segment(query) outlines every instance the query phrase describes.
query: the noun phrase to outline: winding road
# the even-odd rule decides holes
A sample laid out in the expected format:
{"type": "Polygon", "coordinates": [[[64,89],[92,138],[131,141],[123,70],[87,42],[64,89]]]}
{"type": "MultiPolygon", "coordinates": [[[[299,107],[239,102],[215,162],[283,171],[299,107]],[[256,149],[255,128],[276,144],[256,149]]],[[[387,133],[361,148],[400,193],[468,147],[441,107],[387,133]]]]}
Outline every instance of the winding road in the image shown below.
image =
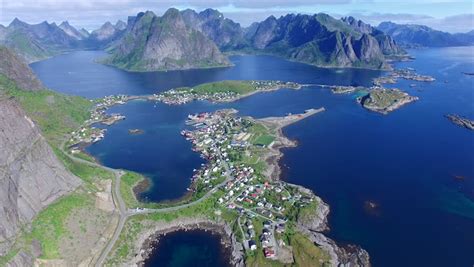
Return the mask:
{"type": "Polygon", "coordinates": [[[64,148],[66,143],[69,138],[66,138],[60,146],[60,149],[70,160],[90,166],[100,168],[113,173],[115,177],[114,186],[112,191],[112,195],[115,205],[119,212],[119,220],[112,237],[102,251],[95,264],[98,267],[103,266],[106,259],[110,252],[111,252],[121,233],[128,217],[139,214],[144,214],[175,211],[195,205],[199,204],[208,198],[213,194],[221,187],[225,185],[228,181],[232,179],[231,175],[231,171],[228,165],[228,163],[222,160],[222,156],[219,152],[219,156],[224,165],[226,179],[209,191],[202,197],[192,202],[170,207],[155,209],[127,209],[126,205],[121,195],[120,188],[121,177],[125,174],[125,171],[108,167],[76,157],[68,153],[64,148]]]}

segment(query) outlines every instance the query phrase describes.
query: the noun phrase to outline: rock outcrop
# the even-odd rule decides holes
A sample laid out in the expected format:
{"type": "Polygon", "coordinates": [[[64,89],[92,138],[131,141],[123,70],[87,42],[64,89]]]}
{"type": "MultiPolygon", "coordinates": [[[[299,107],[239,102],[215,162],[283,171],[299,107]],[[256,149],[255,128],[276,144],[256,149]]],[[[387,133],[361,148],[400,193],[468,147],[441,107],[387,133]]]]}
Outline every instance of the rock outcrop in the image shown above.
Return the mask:
{"type": "Polygon", "coordinates": [[[310,216],[303,218],[298,218],[297,223],[297,229],[306,236],[307,236],[309,240],[318,246],[330,255],[331,261],[331,266],[358,267],[371,267],[370,258],[368,252],[359,246],[355,245],[347,245],[343,246],[339,245],[333,240],[327,237],[323,232],[328,230],[327,221],[327,217],[329,213],[329,206],[318,197],[314,195],[311,191],[303,187],[295,186],[306,193],[312,194],[318,203],[317,209],[310,216]]]}
{"type": "Polygon", "coordinates": [[[130,17],[128,23],[127,29],[117,46],[113,50],[112,55],[104,62],[128,70],[137,71],[170,70],[213,67],[229,65],[229,61],[222,54],[214,43],[202,33],[186,25],[180,12],[175,9],[169,9],[162,17],[158,17],[151,11],[140,13],[135,17],[130,17]]]}

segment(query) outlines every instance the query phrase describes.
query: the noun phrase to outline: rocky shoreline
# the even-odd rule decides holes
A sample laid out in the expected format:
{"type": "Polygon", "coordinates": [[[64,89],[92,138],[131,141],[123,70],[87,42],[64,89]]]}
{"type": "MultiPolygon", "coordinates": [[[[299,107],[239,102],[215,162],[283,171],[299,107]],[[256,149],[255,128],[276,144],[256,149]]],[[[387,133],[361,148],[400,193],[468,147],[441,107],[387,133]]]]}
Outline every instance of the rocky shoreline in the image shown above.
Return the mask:
{"type": "Polygon", "coordinates": [[[449,119],[452,123],[461,127],[463,127],[470,130],[474,130],[474,121],[472,120],[467,119],[455,114],[449,114],[444,116],[449,119]]]}
{"type": "MultiPolygon", "coordinates": [[[[297,229],[331,256],[331,266],[371,266],[369,253],[358,245],[352,245],[340,246],[333,240],[325,236],[323,233],[329,231],[328,218],[330,211],[329,205],[316,195],[309,189],[302,186],[285,182],[286,184],[296,188],[300,191],[313,196],[318,202],[317,208],[308,220],[300,219],[297,222],[297,229]]],[[[269,175],[269,179],[280,180],[281,170],[279,162],[283,155],[281,148],[297,147],[297,142],[289,139],[284,135],[282,129],[289,124],[278,127],[277,139],[271,149],[272,153],[268,154],[266,161],[273,173],[269,175]]],[[[323,107],[318,111],[324,111],[323,107]]]]}
{"type": "Polygon", "coordinates": [[[323,234],[329,230],[328,221],[327,219],[330,211],[329,205],[316,195],[309,189],[296,185],[291,185],[300,189],[299,190],[313,195],[318,201],[318,206],[314,213],[308,218],[299,218],[297,222],[297,229],[309,238],[309,240],[317,245],[329,254],[331,259],[331,266],[344,266],[349,267],[354,266],[371,266],[370,261],[370,257],[367,251],[360,246],[351,244],[342,246],[338,244],[333,240],[323,234]]]}
{"type": "Polygon", "coordinates": [[[135,250],[138,251],[134,258],[125,264],[123,266],[143,266],[145,262],[153,252],[154,248],[162,237],[170,233],[178,231],[183,231],[202,230],[211,232],[220,236],[221,240],[221,245],[229,252],[231,266],[241,267],[245,266],[243,247],[236,239],[230,226],[225,221],[217,222],[204,218],[181,218],[170,222],[160,222],[154,223],[150,229],[140,234],[135,244],[135,250]]]}

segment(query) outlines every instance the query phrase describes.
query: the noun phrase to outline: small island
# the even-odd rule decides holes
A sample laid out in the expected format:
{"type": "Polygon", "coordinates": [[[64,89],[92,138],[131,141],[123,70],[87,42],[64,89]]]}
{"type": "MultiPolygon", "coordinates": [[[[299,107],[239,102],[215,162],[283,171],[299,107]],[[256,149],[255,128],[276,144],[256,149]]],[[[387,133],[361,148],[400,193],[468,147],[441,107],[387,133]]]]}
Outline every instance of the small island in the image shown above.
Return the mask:
{"type": "Polygon", "coordinates": [[[397,109],[404,105],[412,102],[418,100],[418,97],[408,95],[409,94],[398,89],[374,88],[370,90],[369,94],[357,98],[357,101],[365,108],[369,110],[383,114],[388,114],[388,113],[397,109]]]}
{"type": "Polygon", "coordinates": [[[144,132],[144,131],[140,129],[130,129],[128,130],[129,134],[133,135],[137,135],[145,133],[144,132]]]}
{"type": "Polygon", "coordinates": [[[453,123],[458,126],[463,127],[470,130],[474,130],[474,121],[460,116],[455,114],[449,114],[445,116],[453,123]]]}
{"type": "Polygon", "coordinates": [[[328,86],[334,94],[347,94],[356,92],[361,91],[367,90],[367,88],[362,86],[346,86],[338,85],[334,85],[332,86],[328,86]]]}
{"type": "Polygon", "coordinates": [[[407,69],[399,69],[391,71],[387,76],[385,76],[379,77],[373,80],[373,84],[376,86],[380,86],[383,84],[394,84],[400,79],[410,80],[420,82],[432,82],[436,79],[432,77],[427,75],[421,75],[416,73],[414,69],[410,68],[405,68],[407,69]]]}

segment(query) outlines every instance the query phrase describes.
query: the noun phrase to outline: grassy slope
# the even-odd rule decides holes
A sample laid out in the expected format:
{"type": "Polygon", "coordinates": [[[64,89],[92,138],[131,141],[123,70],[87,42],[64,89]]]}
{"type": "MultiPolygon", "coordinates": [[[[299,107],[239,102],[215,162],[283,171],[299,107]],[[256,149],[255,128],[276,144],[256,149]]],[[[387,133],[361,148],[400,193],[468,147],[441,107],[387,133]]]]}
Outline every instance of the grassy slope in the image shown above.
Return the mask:
{"type": "Polygon", "coordinates": [[[75,210],[83,208],[94,208],[94,196],[86,193],[97,191],[95,183],[101,179],[111,179],[114,175],[102,169],[75,162],[68,158],[59,148],[64,137],[85,122],[90,117],[89,112],[92,105],[90,101],[80,97],[63,95],[49,90],[33,91],[25,91],[20,89],[11,81],[4,76],[0,74],[0,92],[12,97],[19,102],[28,115],[35,121],[40,128],[44,136],[50,144],[58,158],[62,161],[68,170],[83,180],[84,184],[76,192],[60,198],[39,213],[32,222],[31,230],[25,230],[18,238],[12,250],[6,255],[0,258],[0,263],[6,263],[17,254],[20,249],[28,251],[33,240],[38,240],[42,248],[42,258],[49,259],[60,258],[59,247],[59,242],[67,233],[64,224],[70,214],[75,210]]]}
{"type": "Polygon", "coordinates": [[[182,91],[187,91],[192,90],[193,93],[197,95],[211,94],[220,93],[234,93],[240,95],[250,93],[256,90],[255,86],[250,83],[250,81],[228,80],[223,81],[213,82],[201,84],[194,87],[182,87],[175,90],[182,91]]]}
{"type": "Polygon", "coordinates": [[[4,76],[0,74],[0,87],[5,93],[18,101],[30,117],[38,124],[42,131],[44,137],[53,145],[58,146],[64,138],[64,136],[74,130],[90,117],[90,109],[93,103],[81,97],[64,95],[49,90],[31,91],[25,91],[20,89],[11,81],[4,76]]]}
{"type": "Polygon", "coordinates": [[[255,91],[255,87],[250,82],[246,81],[227,80],[223,81],[208,83],[206,83],[193,87],[195,93],[199,94],[218,93],[232,92],[238,94],[244,94],[249,93],[255,91]]]}

